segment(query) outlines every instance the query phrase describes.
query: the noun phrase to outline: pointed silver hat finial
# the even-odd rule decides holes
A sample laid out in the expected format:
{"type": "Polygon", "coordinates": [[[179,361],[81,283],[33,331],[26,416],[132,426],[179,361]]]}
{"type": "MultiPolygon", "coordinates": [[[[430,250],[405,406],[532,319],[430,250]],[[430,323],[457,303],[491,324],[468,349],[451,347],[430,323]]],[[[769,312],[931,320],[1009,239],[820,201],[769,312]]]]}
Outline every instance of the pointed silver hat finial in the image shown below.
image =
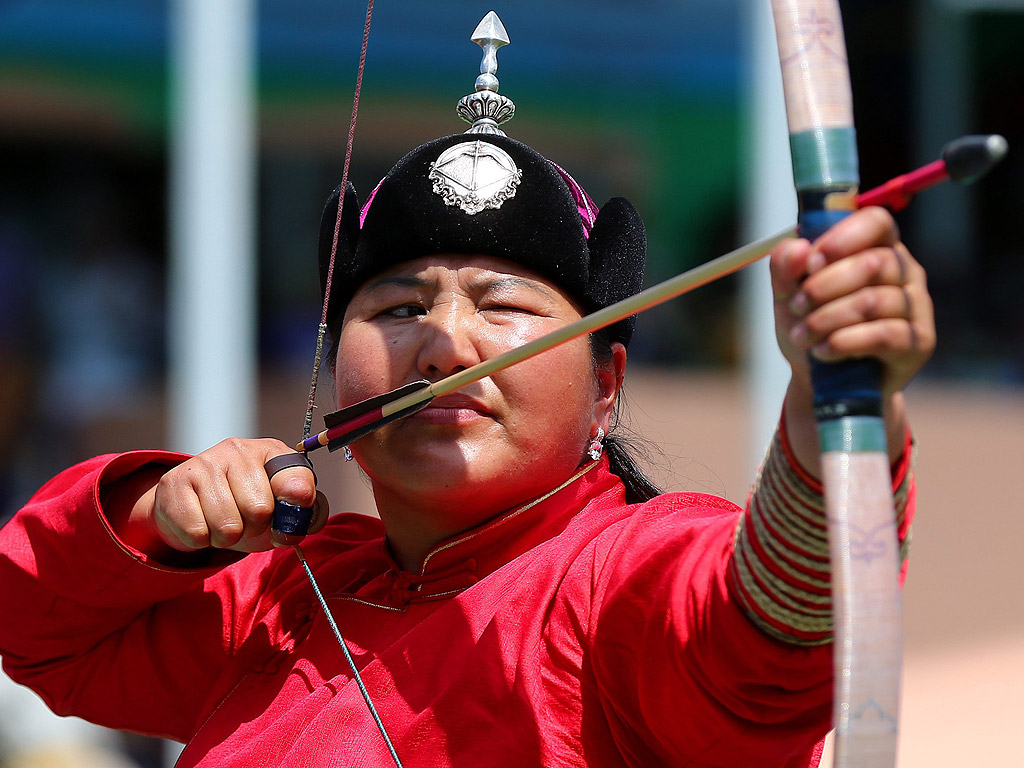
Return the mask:
{"type": "Polygon", "coordinates": [[[506,135],[498,126],[514,116],[515,108],[514,103],[506,97],[498,94],[497,61],[497,49],[510,43],[507,32],[496,13],[492,10],[480,21],[470,39],[480,45],[483,50],[483,56],[480,67],[480,73],[475,83],[475,93],[465,96],[459,101],[456,111],[460,118],[473,125],[466,133],[506,135]]]}

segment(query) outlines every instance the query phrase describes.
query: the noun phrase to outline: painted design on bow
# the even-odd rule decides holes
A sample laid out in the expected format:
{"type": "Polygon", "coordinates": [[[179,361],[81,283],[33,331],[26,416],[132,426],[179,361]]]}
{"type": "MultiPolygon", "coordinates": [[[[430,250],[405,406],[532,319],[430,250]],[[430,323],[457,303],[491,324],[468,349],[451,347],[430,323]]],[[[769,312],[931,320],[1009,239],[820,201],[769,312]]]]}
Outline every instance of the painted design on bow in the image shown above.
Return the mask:
{"type": "MultiPolygon", "coordinates": [[[[893,556],[893,542],[897,541],[897,527],[894,522],[883,524],[869,528],[864,528],[855,524],[849,524],[850,544],[850,557],[869,564],[876,558],[887,556],[893,556]]],[[[834,526],[839,522],[836,518],[829,516],[828,521],[829,525],[834,526]]]]}
{"type": "Polygon", "coordinates": [[[819,46],[830,56],[841,62],[845,66],[847,62],[844,44],[840,38],[838,47],[836,43],[836,37],[837,26],[832,19],[819,17],[817,9],[812,9],[808,15],[799,19],[795,23],[800,30],[809,29],[809,34],[801,33],[793,37],[805,41],[803,50],[794,50],[780,51],[780,61],[784,68],[797,61],[801,54],[805,54],[819,46]]]}
{"type": "Polygon", "coordinates": [[[895,736],[898,730],[898,720],[887,714],[885,710],[874,698],[865,701],[862,706],[852,713],[852,717],[865,723],[871,723],[878,733],[895,736]]]}

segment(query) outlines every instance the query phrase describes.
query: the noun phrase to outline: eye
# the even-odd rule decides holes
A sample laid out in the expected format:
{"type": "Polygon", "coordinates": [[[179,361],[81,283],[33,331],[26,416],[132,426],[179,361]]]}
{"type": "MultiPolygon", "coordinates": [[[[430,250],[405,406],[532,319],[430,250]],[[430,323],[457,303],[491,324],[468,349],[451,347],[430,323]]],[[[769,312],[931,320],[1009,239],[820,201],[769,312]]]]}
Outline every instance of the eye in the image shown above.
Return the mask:
{"type": "Polygon", "coordinates": [[[504,313],[509,314],[513,313],[518,314],[533,314],[532,310],[524,306],[517,304],[512,304],[494,303],[486,305],[480,307],[481,311],[487,312],[504,313]]]}
{"type": "Polygon", "coordinates": [[[478,308],[480,312],[497,315],[517,315],[532,316],[544,313],[538,301],[529,295],[511,296],[495,297],[491,300],[481,301],[478,308]]]}
{"type": "Polygon", "coordinates": [[[501,318],[546,316],[549,312],[550,302],[545,290],[538,288],[533,282],[518,278],[509,277],[492,282],[478,299],[478,311],[501,318]]]}
{"type": "Polygon", "coordinates": [[[394,318],[405,319],[427,314],[426,309],[416,304],[400,304],[385,309],[379,313],[379,316],[394,317],[394,318]]]}

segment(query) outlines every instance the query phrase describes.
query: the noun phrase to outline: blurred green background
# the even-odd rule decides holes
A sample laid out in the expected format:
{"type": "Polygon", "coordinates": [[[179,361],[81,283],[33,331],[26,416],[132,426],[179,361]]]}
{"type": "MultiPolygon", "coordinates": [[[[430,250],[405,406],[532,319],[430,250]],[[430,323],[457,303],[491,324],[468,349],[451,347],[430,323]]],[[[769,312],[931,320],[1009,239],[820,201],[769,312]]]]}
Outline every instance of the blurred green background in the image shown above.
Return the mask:
{"type": "MultiPolygon", "coordinates": [[[[94,452],[165,442],[166,306],[174,3],[168,0],[10,0],[0,3],[0,379],[0,515],[10,511],[53,472],[94,452]],[[18,436],[55,430],[62,436],[44,445],[18,436]]],[[[501,92],[516,101],[517,115],[505,128],[570,171],[600,205],[611,196],[626,196],[639,208],[648,226],[650,285],[741,244],[751,133],[760,130],[747,110],[751,0],[518,2],[498,10],[513,42],[499,52],[501,92]]],[[[1024,2],[859,0],[844,7],[864,189],[936,158],[943,143],[966,132],[1002,132],[1010,141],[1010,157],[978,186],[929,190],[898,218],[906,241],[928,269],[942,342],[924,377],[1014,388],[1024,381],[1024,261],[1015,212],[1023,205],[1024,81],[1018,42],[1024,38],[1024,2]]],[[[340,180],[365,10],[363,2],[261,0],[253,3],[257,187],[258,345],[264,376],[307,375],[319,311],[314,247],[322,202],[340,180]]],[[[376,4],[350,178],[363,198],[399,157],[421,142],[466,128],[454,114],[455,101],[472,90],[481,55],[469,34],[489,7],[460,0],[376,4]]],[[[630,354],[634,364],[692,370],[736,371],[743,354],[738,278],[732,276],[642,315],[630,354]]]]}

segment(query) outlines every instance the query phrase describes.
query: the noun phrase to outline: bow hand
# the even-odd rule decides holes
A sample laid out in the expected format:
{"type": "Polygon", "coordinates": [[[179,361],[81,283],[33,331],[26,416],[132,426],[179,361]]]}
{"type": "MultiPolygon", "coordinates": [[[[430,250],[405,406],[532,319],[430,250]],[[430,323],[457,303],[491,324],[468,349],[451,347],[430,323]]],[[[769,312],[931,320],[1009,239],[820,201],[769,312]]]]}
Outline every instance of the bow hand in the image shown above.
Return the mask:
{"type": "Polygon", "coordinates": [[[890,458],[894,463],[902,453],[905,428],[903,400],[900,392],[933,354],[936,336],[932,301],[928,292],[925,271],[900,240],[898,230],[890,214],[879,207],[861,210],[840,221],[813,243],[803,239],[789,239],[773,249],[770,259],[777,340],[794,373],[786,401],[786,416],[799,460],[810,470],[817,468],[819,449],[814,422],[809,354],[824,363],[870,357],[881,362],[883,407],[889,439],[890,458]]]}
{"type": "Polygon", "coordinates": [[[170,565],[184,564],[209,555],[211,550],[227,550],[244,553],[267,550],[276,545],[270,527],[276,499],[315,509],[309,533],[319,530],[326,522],[328,510],[325,496],[316,491],[313,473],[304,467],[287,467],[270,478],[264,466],[271,458],[293,452],[284,443],[273,439],[233,439],[225,440],[174,467],[147,465],[113,484],[108,492],[104,507],[112,526],[125,543],[145,554],[170,565]]]}

